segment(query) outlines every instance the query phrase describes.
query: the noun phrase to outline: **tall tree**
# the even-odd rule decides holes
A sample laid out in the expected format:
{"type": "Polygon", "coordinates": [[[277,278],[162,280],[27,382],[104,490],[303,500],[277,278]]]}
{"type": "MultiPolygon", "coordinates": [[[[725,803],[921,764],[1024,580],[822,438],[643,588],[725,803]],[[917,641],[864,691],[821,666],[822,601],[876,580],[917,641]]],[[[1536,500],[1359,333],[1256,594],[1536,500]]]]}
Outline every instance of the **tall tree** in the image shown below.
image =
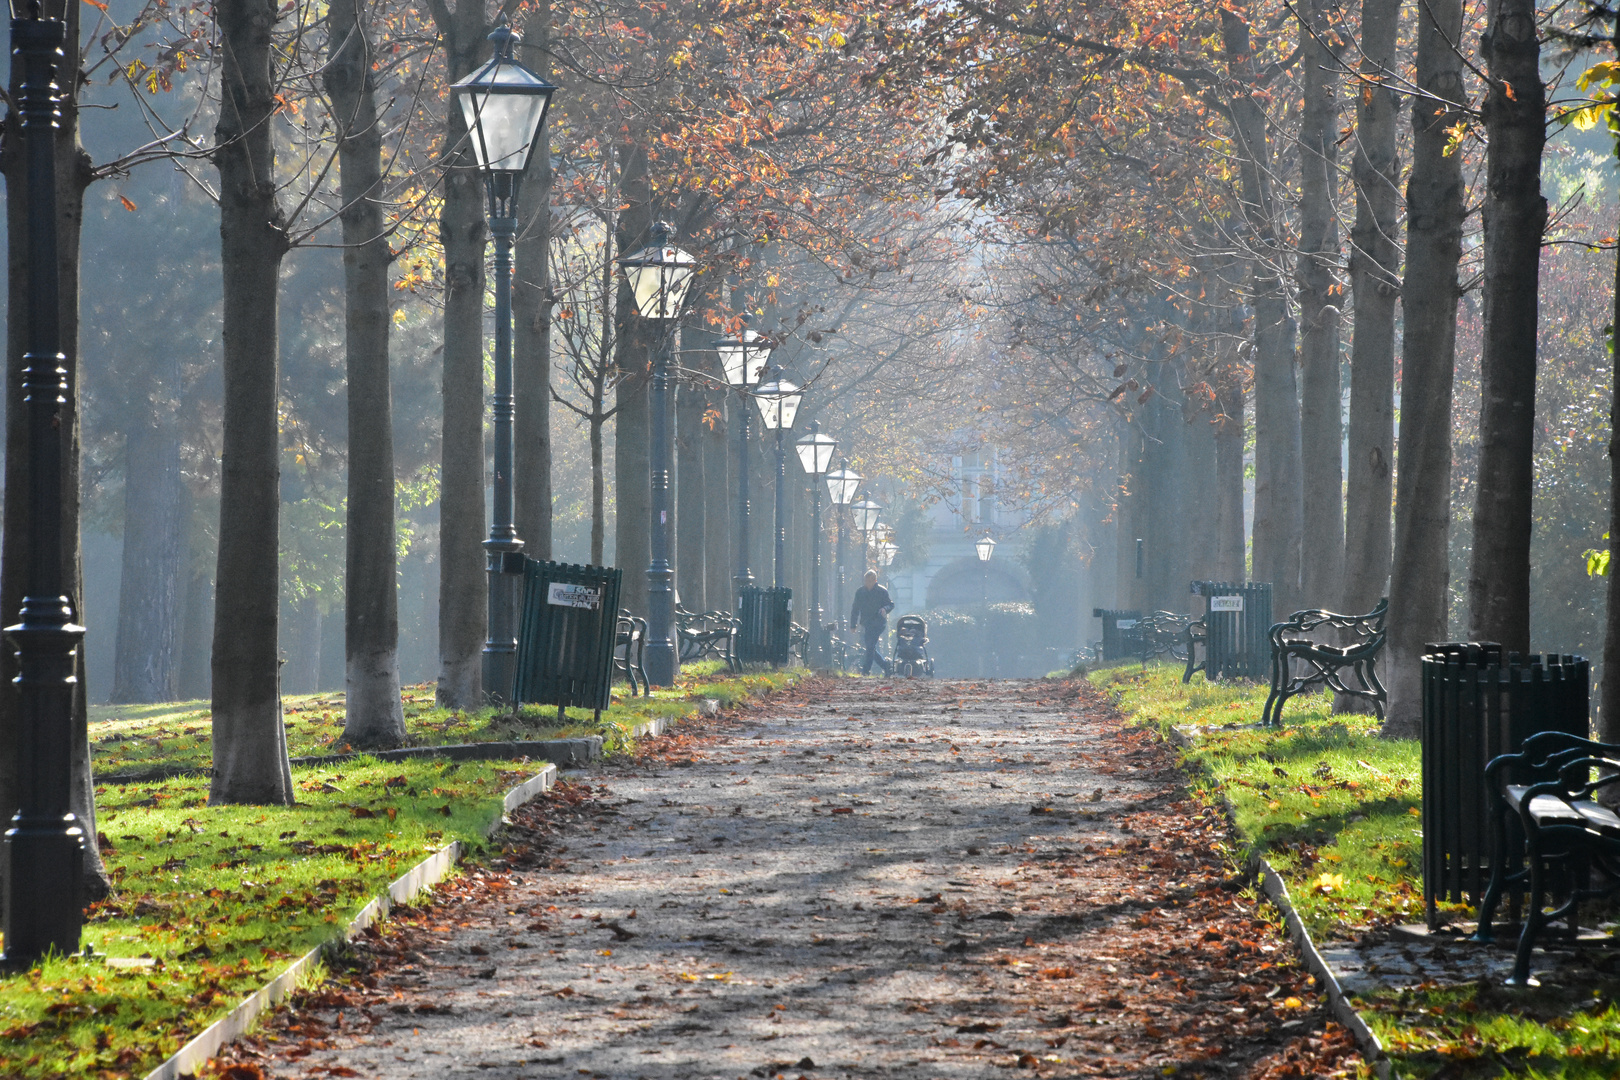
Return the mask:
{"type": "Polygon", "coordinates": [[[389,338],[391,322],[389,275],[392,257],[383,219],[383,164],[382,127],[376,104],[375,57],[362,0],[333,0],[329,8],[329,51],[324,76],[338,136],[345,297],[344,308],[347,384],[348,460],[345,574],[345,742],[357,747],[395,747],[406,741],[398,653],[399,626],[395,560],[396,501],[389,338]]]}
{"type": "Polygon", "coordinates": [[[179,376],[178,363],[173,363],[166,383],[152,387],[150,414],[134,416],[125,437],[124,529],[113,684],[108,700],[118,703],[173,701],[178,693],[183,576],[189,552],[189,503],[181,474],[181,434],[176,412],[179,376]]]}
{"type": "Polygon", "coordinates": [[[1299,247],[1296,268],[1300,314],[1302,520],[1305,534],[1311,538],[1308,556],[1302,556],[1301,583],[1304,604],[1329,608],[1338,601],[1343,571],[1344,515],[1341,466],[1340,283],[1336,273],[1340,257],[1335,195],[1338,184],[1337,129],[1340,60],[1337,29],[1330,25],[1324,0],[1309,0],[1303,9],[1300,42],[1303,97],[1299,157],[1300,166],[1299,247]]]}
{"type": "MultiPolygon", "coordinates": [[[[514,274],[512,295],[514,386],[514,521],[528,556],[542,560],[552,559],[551,337],[554,301],[550,272],[552,174],[549,131],[542,128],[524,185],[521,209],[525,216],[514,242],[514,274]]],[[[531,8],[525,26],[524,47],[529,68],[548,77],[551,3],[544,0],[531,8]]]]}
{"type": "Polygon", "coordinates": [[[210,803],[290,804],[294,802],[279,695],[277,639],[279,608],[278,537],[280,490],[278,407],[278,275],[289,246],[285,220],[277,196],[272,119],[280,107],[272,66],[272,35],[278,16],[275,0],[219,0],[213,11],[220,36],[221,94],[214,159],[219,175],[223,301],[224,423],[212,664],[213,765],[210,803]]]}
{"type": "Polygon", "coordinates": [[[1394,64],[1400,6],[1398,0],[1363,0],[1361,15],[1361,65],[1355,85],[1357,105],[1352,174],[1356,196],[1356,216],[1351,235],[1350,274],[1354,313],[1351,361],[1350,416],[1346,502],[1345,576],[1340,609],[1349,612],[1370,611],[1384,592],[1390,567],[1394,418],[1393,414],[1395,309],[1399,291],[1397,116],[1399,97],[1388,83],[1394,64]]]}
{"type": "Polygon", "coordinates": [[[1403,322],[1399,460],[1385,678],[1389,693],[1383,733],[1397,737],[1415,737],[1421,724],[1421,649],[1447,636],[1448,532],[1451,513],[1451,414],[1459,293],[1458,275],[1465,213],[1462,155],[1450,146],[1451,130],[1462,120],[1468,97],[1463,80],[1464,61],[1456,46],[1463,31],[1463,0],[1429,0],[1419,7],[1415,83],[1418,92],[1412,97],[1413,162],[1406,193],[1407,215],[1406,272],[1402,292],[1403,322]]]}
{"type": "Polygon", "coordinates": [[[1486,30],[1481,42],[1489,80],[1482,112],[1487,131],[1486,188],[1482,209],[1484,233],[1482,381],[1473,540],[1468,586],[1470,639],[1499,641],[1506,650],[1527,653],[1530,647],[1530,542],[1532,527],[1534,417],[1536,378],[1539,263],[1548,207],[1540,188],[1541,157],[1545,141],[1545,91],[1539,68],[1540,47],[1535,0],[1489,0],[1486,30]]]}
{"type": "MultiPolygon", "coordinates": [[[[615,275],[613,341],[617,368],[615,435],[615,560],[624,571],[622,598],[624,605],[640,615],[647,611],[648,587],[645,572],[650,562],[650,520],[649,361],[652,327],[636,313],[632,296],[621,275],[615,275]]],[[[646,147],[633,141],[620,147],[617,154],[622,211],[614,221],[614,254],[621,257],[647,244],[653,217],[653,198],[646,147]]]]}
{"type": "Polygon", "coordinates": [[[1256,580],[1272,582],[1277,609],[1286,611],[1298,606],[1303,522],[1299,399],[1295,371],[1295,331],[1284,274],[1286,256],[1279,236],[1268,119],[1258,96],[1278,73],[1276,68],[1257,69],[1249,22],[1235,11],[1221,10],[1222,41],[1232,87],[1229,106],[1240,177],[1240,199],[1254,257],[1250,281],[1255,326],[1253,339],[1255,472],[1252,573],[1256,580]]]}
{"type": "MultiPolygon", "coordinates": [[[[486,529],[484,412],[485,408],[484,355],[485,250],[487,238],[484,187],[472,155],[461,108],[449,102],[441,160],[444,180],[439,229],[444,258],[443,360],[440,492],[439,673],[435,698],[442,707],[464,709],[482,706],[482,649],[486,631],[487,589],[482,541],[486,529]]],[[[430,7],[444,49],[448,80],[455,81],[472,72],[482,58],[490,28],[483,0],[459,0],[453,11],[444,0],[431,0],[430,7]]]]}

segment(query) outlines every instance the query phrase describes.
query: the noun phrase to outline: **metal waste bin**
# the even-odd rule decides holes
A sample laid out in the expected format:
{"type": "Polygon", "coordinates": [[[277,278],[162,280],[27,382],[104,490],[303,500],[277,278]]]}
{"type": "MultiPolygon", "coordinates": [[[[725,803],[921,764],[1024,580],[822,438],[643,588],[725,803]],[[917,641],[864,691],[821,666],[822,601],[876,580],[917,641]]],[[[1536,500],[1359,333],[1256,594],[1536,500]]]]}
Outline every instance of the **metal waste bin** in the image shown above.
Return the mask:
{"type": "Polygon", "coordinates": [[[1139,656],[1142,650],[1142,638],[1137,628],[1142,613],[1138,610],[1128,610],[1093,608],[1093,617],[1102,620],[1102,646],[1100,659],[1104,661],[1116,661],[1139,656]]]}
{"type": "Polygon", "coordinates": [[[558,563],[526,559],[524,573],[524,599],[518,640],[516,673],[512,699],[515,704],[544,704],[593,710],[599,712],[610,705],[622,571],[616,568],[558,563]]]}
{"type": "Polygon", "coordinates": [[[739,622],[738,657],[740,663],[768,663],[779,667],[788,663],[791,647],[791,589],[747,587],[740,591],[738,613],[739,622]]]}
{"type": "MultiPolygon", "coordinates": [[[[1435,907],[1438,901],[1478,903],[1490,879],[1496,829],[1500,826],[1484,781],[1484,768],[1495,756],[1518,751],[1525,739],[1542,731],[1557,731],[1581,737],[1589,737],[1589,662],[1580,656],[1505,653],[1494,641],[1427,644],[1422,660],[1422,788],[1423,888],[1426,921],[1432,930],[1442,923],[1435,907]]],[[[1514,871],[1522,858],[1523,841],[1509,837],[1506,849],[1514,871]]]]}
{"type": "Polygon", "coordinates": [[[1272,583],[1194,581],[1189,584],[1191,593],[1205,597],[1203,660],[1195,663],[1190,656],[1185,682],[1195,670],[1203,670],[1207,679],[1239,678],[1255,681],[1270,681],[1270,631],[1272,623],[1272,583]]]}

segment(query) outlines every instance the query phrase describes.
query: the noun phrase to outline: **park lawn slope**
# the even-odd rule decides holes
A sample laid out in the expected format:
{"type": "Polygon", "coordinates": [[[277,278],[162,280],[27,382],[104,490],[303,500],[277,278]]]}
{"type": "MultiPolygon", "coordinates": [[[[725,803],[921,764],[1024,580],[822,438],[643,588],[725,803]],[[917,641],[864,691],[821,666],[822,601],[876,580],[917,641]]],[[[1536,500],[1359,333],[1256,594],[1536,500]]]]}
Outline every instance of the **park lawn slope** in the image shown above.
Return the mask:
{"type": "MultiPolygon", "coordinates": [[[[628,749],[635,728],[656,717],[676,720],[696,710],[696,699],[709,698],[728,706],[753,694],[768,693],[791,684],[807,673],[802,668],[732,674],[715,661],[683,667],[682,680],[672,687],[654,690],[650,696],[629,696],[617,690],[598,727],[590,710],[570,710],[560,725],[554,706],[525,706],[514,719],[493,709],[451,710],[436,706],[431,683],[405,687],[402,694],[408,746],[551,739],[603,734],[607,754],[628,749]]],[[[97,775],[163,768],[208,768],[211,763],[209,702],[201,700],[153,705],[103,705],[90,707],[90,733],[93,767],[97,775]]],[[[343,693],[286,696],[284,713],[290,757],[312,757],[344,753],[350,748],[341,740],[345,717],[343,693]]]]}
{"type": "MultiPolygon", "coordinates": [[[[1331,715],[1326,694],[1290,699],[1283,729],[1256,729],[1268,688],[1244,683],[1180,682],[1182,667],[1129,665],[1093,671],[1091,681],[1111,692],[1125,715],[1170,737],[1172,727],[1196,736],[1183,756],[1198,794],[1230,806],[1240,849],[1231,853],[1240,865],[1253,853],[1268,859],[1281,875],[1314,941],[1351,940],[1391,924],[1422,921],[1421,750],[1418,741],[1381,739],[1373,716],[1331,715]]],[[[1454,988],[1427,987],[1358,998],[1357,1007],[1389,1053],[1398,1075],[1409,1078],[1510,1076],[1612,1080],[1620,1071],[1620,978],[1604,985],[1511,990],[1486,983],[1454,988]]]]}
{"type": "Polygon", "coordinates": [[[97,787],[102,852],[117,888],[113,897],[90,907],[83,937],[95,955],[52,960],[27,973],[0,980],[0,1077],[126,1077],[143,1075],[284,968],[287,961],[334,937],[388,883],[454,839],[478,849],[486,829],[500,817],[504,792],[541,770],[541,763],[465,762],[425,759],[386,763],[360,756],[335,766],[295,770],[298,804],[290,807],[206,806],[207,779],[188,776],[155,783],[97,787]],[[149,967],[120,966],[138,958],[151,960],[149,967]]]}

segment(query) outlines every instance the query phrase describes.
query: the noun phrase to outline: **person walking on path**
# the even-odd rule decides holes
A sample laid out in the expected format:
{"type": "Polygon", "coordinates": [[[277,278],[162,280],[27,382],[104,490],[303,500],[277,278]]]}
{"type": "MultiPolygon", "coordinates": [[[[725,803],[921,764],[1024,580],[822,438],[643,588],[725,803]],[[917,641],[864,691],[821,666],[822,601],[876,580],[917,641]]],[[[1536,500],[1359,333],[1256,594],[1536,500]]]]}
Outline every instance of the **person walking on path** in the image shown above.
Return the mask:
{"type": "Polygon", "coordinates": [[[850,628],[861,627],[865,652],[862,658],[860,674],[867,676],[874,660],[886,674],[893,675],[892,665],[880,653],[879,646],[886,627],[886,616],[893,609],[894,604],[886,588],[878,584],[876,571],[867,570],[863,586],[856,590],[850,616],[850,628]]]}

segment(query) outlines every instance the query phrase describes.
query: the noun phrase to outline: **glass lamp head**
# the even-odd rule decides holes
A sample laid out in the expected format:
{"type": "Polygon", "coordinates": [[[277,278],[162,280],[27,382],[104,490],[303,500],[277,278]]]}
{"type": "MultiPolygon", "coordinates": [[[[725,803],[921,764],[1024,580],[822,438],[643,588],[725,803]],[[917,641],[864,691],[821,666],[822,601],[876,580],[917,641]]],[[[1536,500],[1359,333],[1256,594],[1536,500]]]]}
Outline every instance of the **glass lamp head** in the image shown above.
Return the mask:
{"type": "Polygon", "coordinates": [[[773,346],[771,341],[750,328],[746,328],[739,334],[720,339],[715,345],[727,383],[735,388],[742,389],[756,385],[763,376],[769,364],[773,346]]]}
{"type": "Polygon", "coordinates": [[[863,479],[861,475],[849,469],[846,460],[839,469],[828,474],[826,480],[832,502],[840,506],[847,506],[853,502],[863,479]]]}
{"type": "Polygon", "coordinates": [[[787,430],[791,429],[804,392],[798,383],[779,375],[770,381],[761,385],[755,390],[755,400],[760,412],[764,429],[773,431],[778,429],[787,430]]]}
{"type": "Polygon", "coordinates": [[[803,470],[812,476],[819,476],[828,472],[837,443],[835,439],[818,431],[798,440],[794,445],[803,470]]]}
{"type": "Polygon", "coordinates": [[[992,537],[986,536],[978,540],[975,545],[978,558],[981,562],[988,562],[991,558],[996,542],[992,537]]]}
{"type": "Polygon", "coordinates": [[[856,526],[864,532],[870,532],[878,522],[883,509],[881,505],[870,499],[865,499],[852,505],[851,508],[856,526]]]}
{"type": "Polygon", "coordinates": [[[879,565],[888,566],[892,564],[899,550],[896,544],[886,541],[877,546],[879,565]]]}
{"type": "Polygon", "coordinates": [[[512,53],[521,36],[502,24],[488,36],[495,47],[490,61],[451,87],[464,119],[477,165],[486,173],[522,173],[528,168],[555,86],[514,60],[512,53]]]}
{"type": "Polygon", "coordinates": [[[638,311],[646,319],[671,320],[679,315],[696,270],[696,258],[671,243],[673,228],[666,222],[656,222],[651,229],[651,244],[618,260],[632,291],[638,311]]]}

